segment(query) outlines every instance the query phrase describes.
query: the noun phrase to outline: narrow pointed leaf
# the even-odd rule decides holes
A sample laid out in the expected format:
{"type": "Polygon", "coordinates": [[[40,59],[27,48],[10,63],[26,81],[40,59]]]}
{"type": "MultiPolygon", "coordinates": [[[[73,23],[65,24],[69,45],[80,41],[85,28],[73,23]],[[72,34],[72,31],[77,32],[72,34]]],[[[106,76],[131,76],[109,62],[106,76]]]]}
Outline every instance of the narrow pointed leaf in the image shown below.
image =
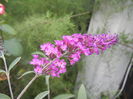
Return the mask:
{"type": "Polygon", "coordinates": [[[76,99],[87,99],[86,91],[84,85],[82,84],[79,89],[78,96],[78,98],[76,99]]]}
{"type": "Polygon", "coordinates": [[[40,93],[33,99],[42,99],[48,95],[49,93],[49,91],[45,91],[40,93]]]}
{"type": "Polygon", "coordinates": [[[24,73],[17,79],[19,79],[28,74],[34,73],[34,71],[28,71],[24,73]]]}
{"type": "Polygon", "coordinates": [[[5,73],[5,71],[1,69],[0,68],[0,73],[3,73],[1,72],[5,73]]]}
{"type": "Polygon", "coordinates": [[[21,57],[17,57],[10,65],[9,67],[9,71],[20,61],[21,57]]]}
{"type": "Polygon", "coordinates": [[[4,94],[0,93],[0,99],[11,99],[9,96],[4,94]]]}
{"type": "MultiPolygon", "coordinates": [[[[54,99],[70,99],[74,97],[74,95],[72,94],[63,94],[59,95],[53,98],[54,99]]],[[[81,99],[83,99],[82,97],[81,99]]]]}
{"type": "Polygon", "coordinates": [[[45,55],[43,52],[37,51],[35,52],[33,52],[32,55],[37,54],[42,56],[43,57],[48,57],[46,56],[45,55]]]}
{"type": "Polygon", "coordinates": [[[1,29],[4,33],[5,32],[9,34],[13,34],[12,35],[16,34],[16,32],[10,25],[6,24],[2,24],[1,26],[0,24],[0,31],[1,29]]]}

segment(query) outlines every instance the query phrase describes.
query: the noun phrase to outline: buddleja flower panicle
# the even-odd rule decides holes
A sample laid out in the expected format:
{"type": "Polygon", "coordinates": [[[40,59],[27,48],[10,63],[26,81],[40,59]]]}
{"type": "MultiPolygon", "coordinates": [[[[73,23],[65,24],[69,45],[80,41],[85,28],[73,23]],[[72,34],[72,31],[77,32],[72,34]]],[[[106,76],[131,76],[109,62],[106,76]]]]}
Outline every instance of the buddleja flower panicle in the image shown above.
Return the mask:
{"type": "Polygon", "coordinates": [[[50,75],[54,77],[60,77],[60,74],[64,73],[67,71],[66,68],[67,63],[66,62],[63,58],[62,60],[62,56],[69,60],[70,64],[72,65],[79,61],[81,57],[81,55],[86,55],[86,56],[94,54],[98,54],[102,51],[104,51],[109,48],[113,45],[117,43],[118,39],[118,35],[116,34],[99,34],[95,35],[89,34],[83,34],[77,33],[70,35],[66,35],[62,36],[62,40],[54,40],[55,44],[50,43],[50,42],[40,45],[40,50],[51,60],[53,60],[50,65],[49,65],[45,68],[43,67],[50,63],[50,61],[46,58],[42,57],[38,55],[33,55],[33,59],[31,60],[30,64],[34,66],[34,69],[35,73],[39,74],[43,74],[50,75]],[[66,57],[63,54],[66,53],[67,51],[67,53],[66,57]]]}

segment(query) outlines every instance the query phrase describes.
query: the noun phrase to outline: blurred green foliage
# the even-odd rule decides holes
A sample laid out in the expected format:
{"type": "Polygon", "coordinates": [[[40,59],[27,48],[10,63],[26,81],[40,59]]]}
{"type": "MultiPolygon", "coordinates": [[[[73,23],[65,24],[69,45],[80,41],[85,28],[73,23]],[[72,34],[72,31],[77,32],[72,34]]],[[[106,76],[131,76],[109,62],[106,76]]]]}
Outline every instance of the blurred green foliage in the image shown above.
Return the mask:
{"type": "Polygon", "coordinates": [[[133,39],[132,38],[131,39],[132,35],[128,35],[123,32],[122,32],[120,36],[120,42],[124,43],[125,44],[132,44],[133,43],[133,39]]]}
{"type": "MultiPolygon", "coordinates": [[[[19,76],[26,71],[34,69],[28,63],[31,59],[31,53],[39,50],[39,45],[43,43],[50,42],[52,42],[57,39],[61,39],[61,36],[80,32],[80,33],[84,33],[87,31],[89,22],[91,15],[94,1],[92,0],[9,0],[8,3],[2,1],[6,6],[7,17],[5,18],[9,23],[13,27],[14,27],[17,33],[17,34],[13,36],[9,35],[4,35],[4,39],[15,38],[19,40],[23,47],[22,59],[17,67],[16,66],[13,70],[11,78],[13,83],[13,88],[15,96],[17,96],[24,86],[26,85],[33,75],[31,73],[30,75],[25,77],[20,80],[17,80],[18,76],[19,76]],[[87,12],[87,14],[81,14],[85,12],[87,12]]],[[[68,64],[68,71],[59,78],[52,78],[50,79],[50,83],[51,95],[53,96],[57,96],[58,94],[67,93],[72,93],[74,90],[74,85],[75,83],[78,70],[77,66],[71,66],[71,68],[68,64]]],[[[35,81],[28,91],[24,95],[22,99],[31,99],[37,95],[39,93],[45,90],[46,90],[45,79],[46,78],[42,77],[35,81]]],[[[0,92],[5,93],[9,92],[8,91],[8,86],[6,86],[6,81],[2,81],[1,83],[0,81],[0,86],[4,86],[2,89],[1,87],[0,92]]],[[[15,57],[11,56],[7,57],[9,62],[15,57]]],[[[80,64],[81,67],[81,65],[79,62],[77,65],[80,64]]]]}
{"type": "Polygon", "coordinates": [[[16,21],[20,22],[26,19],[27,19],[27,17],[37,14],[46,14],[48,10],[50,12],[58,16],[63,16],[67,14],[71,14],[73,15],[85,12],[89,12],[90,13],[82,16],[80,16],[76,17],[71,20],[76,24],[76,27],[81,30],[83,31],[81,32],[86,32],[86,28],[88,28],[88,25],[85,24],[89,23],[89,21],[93,6],[94,1],[92,0],[53,0],[55,1],[51,0],[11,0],[13,1],[9,1],[9,3],[6,3],[7,9],[7,13],[8,13],[10,18],[6,19],[12,24],[14,24],[16,21]]]}
{"type": "Polygon", "coordinates": [[[49,42],[53,42],[55,40],[60,39],[62,35],[64,35],[73,33],[75,28],[73,23],[70,20],[70,15],[68,15],[60,17],[52,16],[52,14],[48,12],[46,15],[34,15],[28,18],[21,23],[16,23],[14,26],[17,31],[18,31],[18,35],[16,35],[18,39],[19,38],[22,42],[22,44],[24,48],[24,53],[27,53],[22,55],[26,57],[26,60],[28,57],[26,56],[30,56],[33,51],[35,51],[39,50],[39,45],[43,43],[49,42]]]}

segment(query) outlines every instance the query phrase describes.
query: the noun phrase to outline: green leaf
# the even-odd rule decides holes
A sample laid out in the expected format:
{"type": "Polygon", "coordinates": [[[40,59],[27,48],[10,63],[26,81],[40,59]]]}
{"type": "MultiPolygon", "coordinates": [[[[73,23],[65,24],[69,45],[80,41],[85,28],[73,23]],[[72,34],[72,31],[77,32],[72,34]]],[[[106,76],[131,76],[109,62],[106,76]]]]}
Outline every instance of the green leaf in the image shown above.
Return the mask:
{"type": "Polygon", "coordinates": [[[4,33],[5,32],[9,34],[13,34],[12,35],[16,34],[16,32],[10,25],[6,24],[2,24],[1,26],[0,24],[0,31],[1,29],[4,33]]]}
{"type": "Polygon", "coordinates": [[[1,69],[0,68],[0,73],[3,73],[1,72],[5,73],[5,71],[1,69]]]}
{"type": "Polygon", "coordinates": [[[109,97],[104,95],[103,96],[102,94],[101,99],[109,99],[109,97]]]}
{"type": "Polygon", "coordinates": [[[78,98],[76,99],[87,99],[86,91],[84,85],[82,84],[79,89],[78,96],[78,98]]]}
{"type": "Polygon", "coordinates": [[[35,72],[33,71],[28,71],[24,73],[17,79],[19,79],[28,74],[33,73],[35,72]]]}
{"type": "Polygon", "coordinates": [[[4,94],[0,93],[0,99],[11,99],[9,96],[4,94]]]}
{"type": "Polygon", "coordinates": [[[33,52],[32,55],[37,54],[42,56],[43,57],[47,57],[43,52],[37,51],[35,52],[33,52]]]}
{"type": "Polygon", "coordinates": [[[40,93],[33,99],[42,99],[48,95],[49,93],[49,91],[45,91],[40,93]]]}
{"type": "Polygon", "coordinates": [[[21,57],[17,57],[9,66],[9,70],[8,68],[9,71],[20,61],[21,57]]]}
{"type": "Polygon", "coordinates": [[[8,2],[8,0],[4,0],[7,2],[8,2]]]}
{"type": "Polygon", "coordinates": [[[20,40],[18,40],[14,38],[15,39],[5,40],[4,42],[4,46],[8,53],[15,56],[20,56],[22,54],[23,50],[23,48],[20,42],[18,41],[20,40]]]}
{"type": "MultiPolygon", "coordinates": [[[[74,95],[72,94],[63,94],[59,95],[53,98],[54,99],[69,99],[74,97],[74,95]]],[[[83,99],[85,98],[80,98],[83,99]]]]}

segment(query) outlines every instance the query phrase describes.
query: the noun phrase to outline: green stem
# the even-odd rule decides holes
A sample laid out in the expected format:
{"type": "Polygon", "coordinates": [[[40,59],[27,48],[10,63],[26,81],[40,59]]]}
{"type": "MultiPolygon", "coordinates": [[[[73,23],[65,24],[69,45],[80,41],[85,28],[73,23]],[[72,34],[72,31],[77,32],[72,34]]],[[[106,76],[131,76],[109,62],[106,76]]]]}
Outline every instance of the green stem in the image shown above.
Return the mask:
{"type": "Polygon", "coordinates": [[[14,97],[11,85],[10,76],[7,66],[6,60],[3,52],[1,50],[2,57],[4,64],[6,72],[7,79],[10,92],[11,98],[14,99],[14,97]]]}
{"type": "Polygon", "coordinates": [[[13,93],[10,80],[9,74],[6,74],[7,76],[8,83],[11,96],[12,99],[14,99],[13,93]]]}
{"type": "Polygon", "coordinates": [[[50,99],[50,87],[49,80],[50,76],[49,75],[45,77],[47,86],[47,89],[49,93],[48,94],[48,99],[50,99]]]}
{"type": "Polygon", "coordinates": [[[38,76],[39,75],[35,75],[32,79],[25,87],[18,96],[17,99],[20,99],[22,96],[27,90],[31,84],[35,81],[38,76]]]}

